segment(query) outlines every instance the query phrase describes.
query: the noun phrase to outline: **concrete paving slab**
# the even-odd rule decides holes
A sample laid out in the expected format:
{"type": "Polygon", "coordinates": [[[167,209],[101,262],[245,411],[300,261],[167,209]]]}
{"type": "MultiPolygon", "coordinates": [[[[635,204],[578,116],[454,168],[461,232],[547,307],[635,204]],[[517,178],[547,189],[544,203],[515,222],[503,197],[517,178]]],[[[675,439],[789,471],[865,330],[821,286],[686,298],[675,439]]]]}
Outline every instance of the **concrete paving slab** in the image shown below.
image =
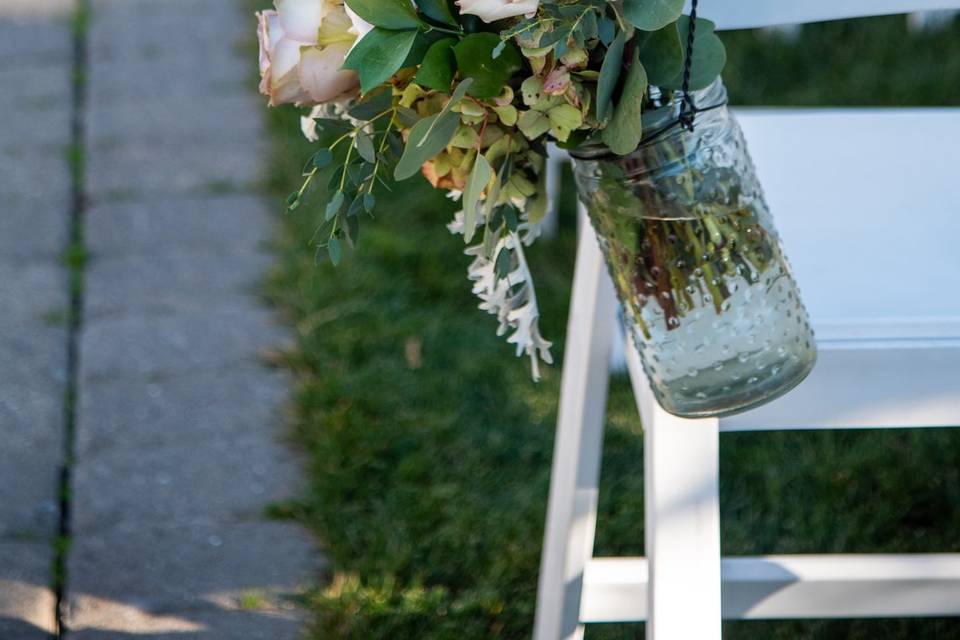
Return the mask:
{"type": "MultiPolygon", "coordinates": [[[[0,466],[3,470],[0,486],[0,540],[20,540],[51,544],[56,533],[59,520],[58,486],[59,480],[59,463],[62,459],[63,444],[58,436],[42,426],[31,432],[34,427],[28,423],[4,427],[4,437],[8,437],[10,430],[16,429],[21,432],[14,435],[16,443],[6,441],[0,455],[0,466]]],[[[0,566],[0,583],[4,569],[0,566]]]]}
{"type": "Polygon", "coordinates": [[[99,108],[119,102],[126,102],[131,105],[187,99],[198,99],[229,94],[248,95],[255,71],[255,61],[241,59],[217,49],[201,62],[191,57],[181,57],[165,59],[155,59],[140,63],[123,58],[98,64],[91,72],[88,88],[89,106],[99,108]]]}
{"type": "Polygon", "coordinates": [[[51,640],[55,627],[54,611],[55,597],[50,587],[52,566],[52,546],[48,543],[0,541],[0,638],[7,640],[51,640]]]}
{"type": "Polygon", "coordinates": [[[94,153],[123,144],[204,143],[236,139],[237,130],[248,132],[251,136],[259,132],[263,115],[263,103],[254,96],[245,93],[212,96],[204,99],[204,109],[198,111],[195,96],[175,96],[159,101],[115,101],[92,111],[88,119],[87,135],[94,153]]]}
{"type": "Polygon", "coordinates": [[[121,378],[86,385],[80,399],[76,453],[81,460],[117,449],[131,451],[161,447],[170,443],[190,442],[199,448],[222,439],[239,440],[251,434],[262,433],[264,425],[284,422],[284,407],[288,394],[289,377],[284,372],[252,365],[223,371],[199,371],[155,381],[121,378]]]}
{"type": "Polygon", "coordinates": [[[297,460],[289,449],[265,434],[255,433],[236,439],[227,435],[208,439],[201,445],[189,439],[150,449],[131,447],[114,447],[108,451],[87,456],[76,468],[73,481],[74,532],[96,531],[128,522],[187,524],[215,520],[222,522],[259,519],[268,504],[293,498],[299,488],[297,460]]]}
{"type": "Polygon", "coordinates": [[[133,201],[103,203],[89,209],[86,216],[88,246],[91,253],[99,258],[126,255],[144,256],[174,252],[204,252],[211,255],[256,252],[263,246],[271,234],[271,219],[265,212],[280,212],[280,202],[271,209],[268,201],[256,195],[234,195],[230,196],[175,197],[133,201]]]}
{"type": "Polygon", "coordinates": [[[239,306],[250,302],[265,270],[270,265],[270,257],[264,254],[242,254],[212,255],[197,253],[168,253],[143,256],[125,256],[102,258],[94,256],[87,271],[89,284],[86,289],[85,312],[89,322],[105,316],[127,315],[157,315],[181,312],[203,312],[218,305],[239,306]]]}
{"type": "Polygon", "coordinates": [[[155,145],[122,145],[90,154],[88,161],[88,191],[96,202],[124,200],[185,194],[224,194],[240,192],[255,188],[261,179],[266,148],[254,139],[245,140],[239,135],[235,141],[223,141],[216,144],[184,142],[155,145]]]}
{"type": "Polygon", "coordinates": [[[213,308],[204,312],[192,312],[160,317],[126,316],[98,320],[85,326],[81,338],[81,383],[127,376],[140,376],[154,380],[200,370],[227,370],[231,367],[258,362],[258,352],[280,344],[285,340],[284,332],[272,322],[269,312],[257,308],[245,306],[232,308],[213,308]]]}
{"type": "Polygon", "coordinates": [[[58,517],[57,484],[63,449],[63,408],[67,334],[63,322],[67,296],[63,269],[54,264],[30,263],[22,264],[0,261],[0,395],[0,486],[0,537],[18,536],[49,540],[55,529],[58,517]]]}
{"type": "Polygon", "coordinates": [[[15,68],[32,69],[52,65],[69,68],[72,60],[73,47],[71,31],[67,18],[75,0],[58,0],[61,7],[48,7],[43,11],[45,2],[41,0],[5,0],[0,7],[0,57],[0,68],[7,69],[15,68]]]}
{"type": "Polygon", "coordinates": [[[72,497],[74,536],[69,562],[70,588],[68,622],[73,640],[137,638],[282,639],[299,637],[302,620],[290,597],[316,581],[321,562],[310,537],[294,524],[263,521],[262,510],[271,502],[295,496],[300,480],[296,457],[283,443],[286,376],[259,366],[257,352],[283,344],[287,336],[246,287],[268,267],[260,246],[270,230],[271,209],[249,191],[258,185],[268,148],[252,86],[256,63],[248,53],[254,19],[233,0],[93,0],[86,112],[88,135],[86,240],[93,256],[86,273],[86,309],[80,356],[77,450],[72,497]]]}
{"type": "Polygon", "coordinates": [[[31,201],[44,200],[59,202],[64,193],[69,193],[70,175],[66,152],[66,145],[60,150],[36,152],[20,147],[15,149],[8,148],[0,149],[0,165],[4,174],[0,186],[0,203],[16,206],[20,206],[31,201]]]}
{"type": "Polygon", "coordinates": [[[70,206],[70,193],[66,185],[58,185],[35,197],[19,194],[0,195],[0,263],[7,262],[23,264],[29,260],[51,265],[58,261],[66,244],[68,215],[70,206]]]}
{"type": "Polygon", "coordinates": [[[0,124],[0,398],[0,630],[0,638],[14,640],[50,639],[55,629],[55,597],[51,588],[54,543],[59,517],[59,473],[63,458],[63,411],[67,333],[64,326],[67,286],[58,256],[62,250],[68,212],[70,185],[64,150],[69,141],[72,38],[68,21],[68,0],[3,0],[0,4],[0,124]]]}
{"type": "Polygon", "coordinates": [[[183,526],[130,522],[95,534],[77,535],[69,569],[73,577],[69,621],[71,637],[88,639],[123,638],[126,631],[138,638],[180,633],[177,637],[219,640],[261,638],[277,640],[299,638],[300,616],[290,601],[316,580],[324,564],[306,534],[292,523],[266,522],[232,524],[204,523],[183,526]]]}
{"type": "Polygon", "coordinates": [[[69,69],[62,66],[23,67],[15,64],[6,65],[0,60],[0,87],[18,87],[17,91],[0,91],[0,112],[5,120],[0,130],[0,148],[10,148],[34,153],[38,150],[48,152],[52,149],[63,149],[70,141],[71,82],[69,69]]]}

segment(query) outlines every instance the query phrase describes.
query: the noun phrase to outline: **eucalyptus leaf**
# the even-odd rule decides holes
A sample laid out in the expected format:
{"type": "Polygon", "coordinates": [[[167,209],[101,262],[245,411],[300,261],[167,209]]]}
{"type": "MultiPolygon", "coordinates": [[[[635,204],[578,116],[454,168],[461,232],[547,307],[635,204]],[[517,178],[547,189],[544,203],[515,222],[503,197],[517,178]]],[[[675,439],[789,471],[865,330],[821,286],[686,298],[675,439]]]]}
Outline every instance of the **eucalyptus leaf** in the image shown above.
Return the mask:
{"type": "Polygon", "coordinates": [[[339,240],[335,237],[331,237],[328,242],[327,251],[331,262],[335,267],[339,264],[341,257],[341,246],[339,240]]]}
{"type": "Polygon", "coordinates": [[[293,192],[289,194],[286,200],[286,204],[289,211],[293,211],[299,206],[300,202],[300,194],[297,192],[293,192]]]}
{"type": "Polygon", "coordinates": [[[346,4],[359,16],[370,24],[388,29],[405,29],[418,28],[422,23],[417,14],[413,4],[410,0],[347,0],[346,4]]]}
{"type": "Polygon", "coordinates": [[[361,91],[366,94],[387,80],[401,68],[418,34],[417,30],[396,31],[376,27],[356,43],[343,64],[343,68],[356,70],[359,74],[361,83],[361,91]]]}
{"type": "Polygon", "coordinates": [[[354,143],[355,148],[361,157],[369,163],[374,163],[376,160],[376,155],[372,141],[369,135],[361,131],[357,133],[354,143]]]}
{"type": "Polygon", "coordinates": [[[597,85],[596,108],[596,117],[599,122],[603,122],[606,117],[607,111],[622,68],[625,39],[625,32],[621,31],[609,46],[602,64],[597,85]]]}
{"type": "Polygon", "coordinates": [[[615,36],[616,30],[616,25],[615,21],[605,16],[600,18],[598,25],[598,36],[600,40],[605,46],[609,46],[615,36]]]}
{"type": "Polygon", "coordinates": [[[456,60],[453,53],[453,45],[458,41],[453,38],[445,38],[434,43],[427,51],[415,78],[417,84],[440,91],[448,91],[453,80],[456,68],[456,60]]]}
{"type": "Polygon", "coordinates": [[[447,111],[424,118],[415,124],[411,130],[402,156],[395,168],[394,174],[395,180],[402,180],[412,176],[419,171],[423,164],[431,159],[443,150],[451,140],[457,129],[460,121],[458,114],[447,111]]]}
{"type": "Polygon", "coordinates": [[[493,98],[500,94],[505,84],[515,72],[521,68],[521,57],[515,46],[511,43],[506,44],[499,56],[493,58],[493,52],[502,41],[497,34],[486,32],[469,34],[453,48],[458,68],[462,77],[473,78],[473,83],[469,90],[470,95],[480,98],[493,98]]]}
{"type": "Polygon", "coordinates": [[[359,239],[359,232],[360,228],[359,223],[359,218],[356,216],[347,217],[347,238],[351,245],[351,246],[355,246],[359,239]]]}
{"type": "Polygon", "coordinates": [[[506,278],[510,273],[512,265],[512,258],[510,250],[504,246],[500,251],[495,262],[495,270],[498,277],[500,279],[506,278]]]}
{"type": "Polygon", "coordinates": [[[396,114],[397,119],[403,126],[408,128],[413,126],[420,118],[419,114],[414,110],[408,107],[398,106],[396,114]]]}
{"type": "Polygon", "coordinates": [[[450,98],[441,111],[439,115],[444,115],[450,113],[451,109],[459,103],[464,97],[474,82],[472,78],[466,78],[459,83],[452,93],[450,98]]]}
{"type": "Polygon", "coordinates": [[[511,205],[506,205],[503,209],[504,220],[508,230],[514,232],[518,230],[519,220],[516,211],[511,205]]]}
{"type": "Polygon", "coordinates": [[[649,83],[656,86],[664,86],[675,78],[682,71],[684,55],[684,47],[681,41],[676,25],[672,24],[656,31],[638,33],[638,44],[640,59],[647,74],[649,83]]]}
{"type": "Polygon", "coordinates": [[[328,149],[324,148],[317,151],[312,157],[312,164],[318,169],[323,169],[332,163],[333,159],[333,153],[328,149]]]}
{"type": "Polygon", "coordinates": [[[348,113],[353,118],[364,121],[368,121],[387,110],[392,106],[393,98],[390,87],[379,87],[371,91],[349,108],[348,113]]]}
{"type": "Polygon", "coordinates": [[[676,21],[680,16],[683,10],[684,0],[623,0],[623,13],[625,18],[638,29],[645,31],[655,31],[676,21]]]}
{"type": "Polygon", "coordinates": [[[475,161],[463,194],[464,218],[464,241],[468,244],[472,239],[476,229],[477,209],[479,199],[491,176],[491,168],[484,155],[478,155],[475,161]]]}
{"type": "Polygon", "coordinates": [[[632,62],[627,71],[623,89],[612,118],[602,132],[602,140],[613,152],[619,155],[627,155],[636,149],[642,137],[642,101],[647,88],[647,78],[644,68],[639,59],[639,52],[634,50],[632,62]]]}
{"type": "Polygon", "coordinates": [[[325,221],[329,221],[335,217],[341,209],[344,202],[344,195],[342,191],[337,191],[330,200],[326,207],[324,219],[325,221]]]}
{"type": "Polygon", "coordinates": [[[348,221],[351,219],[355,219],[362,207],[362,197],[355,197],[347,208],[347,213],[348,221]]]}
{"type": "MultiPolygon", "coordinates": [[[[691,68],[690,85],[690,90],[699,90],[707,87],[720,75],[726,62],[726,54],[724,45],[715,32],[715,24],[709,20],[698,18],[696,24],[694,43],[694,54],[691,68]]],[[[689,16],[682,16],[677,22],[676,27],[685,52],[689,29],[689,16]]],[[[678,89],[682,87],[682,62],[680,72],[671,79],[661,85],[665,88],[678,89]]]]}

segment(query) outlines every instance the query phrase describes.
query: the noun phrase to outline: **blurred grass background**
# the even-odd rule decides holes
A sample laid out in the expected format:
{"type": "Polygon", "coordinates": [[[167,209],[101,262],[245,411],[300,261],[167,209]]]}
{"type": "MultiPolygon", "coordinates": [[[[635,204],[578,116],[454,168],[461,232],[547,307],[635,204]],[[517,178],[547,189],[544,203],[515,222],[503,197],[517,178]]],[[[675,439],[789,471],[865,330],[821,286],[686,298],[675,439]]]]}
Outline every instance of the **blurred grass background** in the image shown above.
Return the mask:
{"type": "MultiPolygon", "coordinates": [[[[310,488],[299,503],[277,506],[275,516],[301,519],[321,538],[331,562],[329,581],[310,596],[312,638],[369,640],[528,639],[531,628],[561,366],[548,369],[540,385],[530,382],[527,361],[513,358],[512,348],[494,334],[495,320],[479,311],[464,276],[468,261],[460,241],[444,229],[455,206],[418,178],[378,197],[377,219],[364,225],[359,249],[338,268],[315,264],[309,239],[322,212],[323,198],[284,217],[275,244],[278,265],[268,284],[269,296],[297,329],[298,344],[285,358],[296,377],[295,435],[310,456],[310,488]]],[[[960,551],[960,430],[809,432],[727,435],[722,438],[723,552],[729,554],[812,552],[960,551]]],[[[734,105],[960,105],[960,21],[926,34],[909,33],[903,16],[806,26],[795,39],[773,32],[727,33],[729,60],[725,76],[734,105]]],[[[625,378],[612,381],[605,443],[596,554],[643,554],[642,431],[625,378]]],[[[960,620],[727,622],[724,637],[735,639],[866,638],[960,638],[960,620]]],[[[561,360],[574,251],[572,184],[567,180],[560,237],[539,242],[530,254],[543,314],[541,326],[561,360]]],[[[270,110],[270,128],[276,146],[268,185],[280,211],[285,195],[298,186],[300,166],[311,150],[299,133],[296,109],[270,110]]],[[[592,640],[643,638],[642,624],[592,626],[586,636],[592,640]]]]}

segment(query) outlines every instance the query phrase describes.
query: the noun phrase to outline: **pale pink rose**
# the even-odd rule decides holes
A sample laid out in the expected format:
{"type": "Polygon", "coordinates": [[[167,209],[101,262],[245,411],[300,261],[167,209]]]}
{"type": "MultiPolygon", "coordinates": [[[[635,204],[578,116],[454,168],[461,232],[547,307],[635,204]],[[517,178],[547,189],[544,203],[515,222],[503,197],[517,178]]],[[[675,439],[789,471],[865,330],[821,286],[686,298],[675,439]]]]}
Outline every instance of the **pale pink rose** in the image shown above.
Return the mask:
{"type": "Polygon", "coordinates": [[[455,0],[462,14],[470,14],[478,16],[481,20],[488,23],[512,17],[523,15],[531,16],[538,10],[539,0],[455,0]]]}
{"type": "Polygon", "coordinates": [[[269,97],[271,106],[288,103],[313,105],[343,100],[356,95],[359,85],[357,74],[353,71],[341,69],[344,59],[356,38],[342,0],[274,0],[276,9],[258,13],[260,53],[261,93],[269,97]]]}

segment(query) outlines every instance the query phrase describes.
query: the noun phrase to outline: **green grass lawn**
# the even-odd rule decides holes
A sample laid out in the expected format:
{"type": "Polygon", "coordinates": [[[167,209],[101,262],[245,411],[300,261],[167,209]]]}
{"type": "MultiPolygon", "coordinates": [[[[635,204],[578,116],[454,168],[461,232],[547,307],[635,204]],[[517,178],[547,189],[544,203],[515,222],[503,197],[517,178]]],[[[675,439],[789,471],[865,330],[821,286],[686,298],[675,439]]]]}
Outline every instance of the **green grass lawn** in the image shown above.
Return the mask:
{"type": "MultiPolygon", "coordinates": [[[[278,263],[267,290],[295,327],[298,343],[285,360],[296,377],[294,424],[298,441],[309,453],[310,489],[297,504],[278,506],[276,516],[297,518],[316,531],[332,563],[328,581],[310,596],[312,637],[319,639],[420,640],[530,637],[560,374],[559,365],[547,370],[540,384],[530,382],[527,361],[513,358],[511,347],[494,335],[495,320],[479,311],[466,283],[462,241],[444,230],[454,206],[418,179],[378,198],[377,219],[364,227],[359,249],[338,268],[315,264],[309,241],[323,202],[285,216],[275,244],[278,263]]],[[[851,551],[960,551],[960,431],[914,431],[732,434],[722,438],[723,551],[728,554],[851,551]]],[[[959,104],[960,23],[937,35],[908,38],[902,17],[808,27],[794,43],[766,34],[730,33],[727,81],[735,104],[959,104]]],[[[641,554],[643,549],[642,432],[626,379],[612,383],[605,443],[596,554],[641,554]]],[[[960,623],[950,620],[727,623],[726,638],[960,638],[960,623]]],[[[573,264],[572,193],[567,190],[562,234],[554,241],[542,241],[530,252],[543,314],[541,326],[560,362],[573,264]]],[[[279,212],[308,152],[291,109],[272,110],[271,127],[276,144],[270,184],[279,212]]],[[[640,625],[591,626],[586,635],[593,640],[643,637],[640,625]]]]}

